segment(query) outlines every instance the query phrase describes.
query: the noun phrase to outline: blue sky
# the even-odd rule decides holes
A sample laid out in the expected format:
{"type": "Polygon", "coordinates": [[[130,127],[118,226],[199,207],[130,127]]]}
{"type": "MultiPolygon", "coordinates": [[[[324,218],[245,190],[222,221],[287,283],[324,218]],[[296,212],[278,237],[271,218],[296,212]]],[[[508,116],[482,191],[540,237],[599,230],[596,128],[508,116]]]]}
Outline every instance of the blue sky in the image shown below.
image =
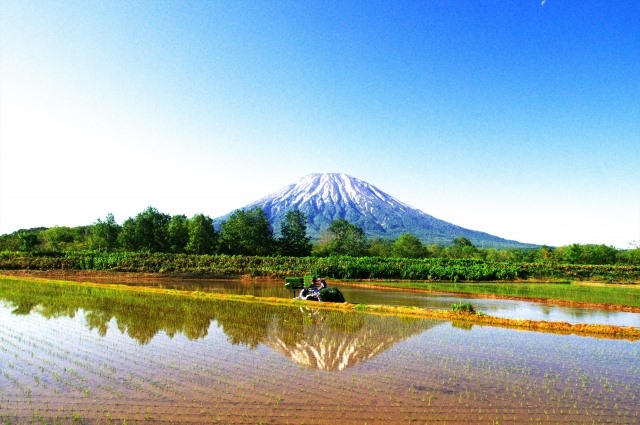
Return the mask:
{"type": "Polygon", "coordinates": [[[0,4],[0,234],[35,226],[88,225],[112,212],[120,223],[151,205],[170,215],[204,213],[214,218],[241,207],[314,172],[343,172],[372,184],[401,201],[454,224],[519,241],[557,246],[573,243],[601,243],[623,248],[640,238],[640,3],[634,0],[458,1],[116,1],[92,2],[3,0],[0,4]]]}

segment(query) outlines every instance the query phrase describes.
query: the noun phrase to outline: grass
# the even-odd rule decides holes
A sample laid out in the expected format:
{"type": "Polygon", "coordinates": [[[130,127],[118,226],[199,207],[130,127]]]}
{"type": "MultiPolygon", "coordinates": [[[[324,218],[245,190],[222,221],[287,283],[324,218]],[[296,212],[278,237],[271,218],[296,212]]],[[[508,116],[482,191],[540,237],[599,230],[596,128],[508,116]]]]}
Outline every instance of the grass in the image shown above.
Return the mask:
{"type": "Polygon", "coordinates": [[[550,300],[592,304],[613,305],[628,307],[640,308],[640,286],[601,285],[578,283],[478,283],[443,283],[396,281],[381,281],[379,282],[367,282],[366,286],[378,287],[453,293],[471,295],[483,295],[532,300],[550,300]]]}
{"type": "MultiPolygon", "coordinates": [[[[129,328],[129,334],[133,332],[141,343],[147,343],[160,328],[170,333],[181,329],[186,325],[180,319],[194,311],[209,310],[213,307],[205,301],[226,301],[218,304],[216,308],[223,317],[236,315],[238,310],[244,310],[245,306],[250,310],[259,305],[309,307],[325,310],[415,317],[473,323],[485,325],[568,334],[575,334],[611,338],[622,338],[632,340],[640,340],[640,328],[590,324],[571,324],[563,322],[551,322],[500,318],[482,314],[462,315],[455,311],[433,310],[415,307],[404,307],[342,303],[321,303],[292,299],[195,292],[187,292],[161,288],[154,288],[92,283],[83,283],[35,278],[26,278],[2,277],[0,281],[4,286],[5,293],[11,289],[12,284],[22,283],[22,288],[13,295],[18,299],[16,311],[20,310],[22,304],[26,310],[38,303],[36,299],[28,299],[30,284],[35,292],[44,291],[53,291],[51,304],[43,308],[46,314],[54,315],[73,306],[77,308],[83,305],[74,303],[84,295],[91,294],[91,303],[99,306],[113,314],[121,314],[133,304],[148,304],[149,308],[142,310],[162,318],[163,323],[143,317],[132,319],[130,323],[123,322],[122,326],[129,328]],[[60,287],[81,290],[68,292],[63,296],[55,296],[60,287]],[[106,296],[113,297],[120,297],[123,301],[115,307],[106,296]],[[185,304],[183,300],[193,300],[192,304],[185,304]]],[[[235,331],[244,338],[254,339],[255,345],[259,342],[260,328],[238,327],[235,331]]],[[[105,331],[104,322],[97,322],[92,325],[101,333],[105,331]]],[[[187,336],[196,335],[201,331],[192,329],[192,333],[186,332],[187,336]]],[[[235,326],[231,320],[228,326],[235,326]]],[[[206,320],[203,324],[209,326],[206,320]]]]}
{"type": "Polygon", "coordinates": [[[471,303],[465,303],[459,302],[461,303],[456,303],[452,304],[451,309],[454,312],[462,313],[467,314],[476,314],[476,311],[474,307],[471,303]]]}

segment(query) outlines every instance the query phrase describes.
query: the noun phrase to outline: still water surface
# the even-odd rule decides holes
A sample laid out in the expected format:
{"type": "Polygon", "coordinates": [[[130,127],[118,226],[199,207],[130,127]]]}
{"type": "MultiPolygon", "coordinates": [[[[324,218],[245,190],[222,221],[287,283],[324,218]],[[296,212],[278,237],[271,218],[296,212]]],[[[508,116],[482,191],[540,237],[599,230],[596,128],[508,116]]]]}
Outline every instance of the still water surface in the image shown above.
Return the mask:
{"type": "MultiPolygon", "coordinates": [[[[552,321],[561,321],[570,323],[595,324],[640,327],[640,313],[622,312],[589,308],[562,306],[544,303],[488,298],[473,298],[454,295],[373,289],[349,285],[340,285],[339,287],[348,302],[355,304],[378,304],[400,306],[415,306],[428,309],[449,310],[453,303],[471,302],[477,310],[486,314],[502,318],[552,321]]],[[[291,297],[291,293],[280,284],[271,282],[219,281],[195,280],[155,280],[151,281],[142,281],[134,284],[145,286],[152,286],[190,291],[217,292],[259,296],[291,297]]]]}
{"type": "Polygon", "coordinates": [[[551,334],[458,324],[444,321],[381,316],[154,294],[142,294],[101,288],[8,283],[0,281],[0,418],[3,423],[288,423],[330,424],[339,418],[341,423],[393,424],[398,423],[640,423],[640,343],[551,334]]]}

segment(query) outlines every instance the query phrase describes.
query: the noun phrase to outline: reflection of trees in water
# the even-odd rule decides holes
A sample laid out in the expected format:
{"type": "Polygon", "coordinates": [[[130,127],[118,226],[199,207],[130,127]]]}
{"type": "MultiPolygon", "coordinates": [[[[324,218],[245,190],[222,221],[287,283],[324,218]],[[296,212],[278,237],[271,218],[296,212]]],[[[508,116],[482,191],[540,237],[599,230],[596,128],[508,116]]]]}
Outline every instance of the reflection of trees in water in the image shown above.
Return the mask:
{"type": "Polygon", "coordinates": [[[329,370],[340,370],[377,355],[403,339],[423,331],[439,323],[434,321],[379,316],[357,313],[348,313],[252,303],[201,299],[176,295],[164,295],[123,291],[106,288],[50,284],[43,285],[26,282],[0,282],[0,298],[11,302],[14,314],[26,314],[36,312],[47,318],[62,317],[74,317],[80,310],[84,311],[88,328],[105,337],[114,318],[119,330],[142,344],[148,343],[159,332],[164,332],[170,337],[180,333],[193,340],[206,337],[212,321],[216,322],[232,344],[243,344],[253,349],[262,343],[282,353],[300,365],[329,370]]]}
{"type": "Polygon", "coordinates": [[[0,299],[5,299],[15,306],[15,311],[25,314],[36,312],[47,318],[64,317],[74,317],[80,310],[84,310],[88,328],[96,331],[102,336],[106,335],[111,321],[115,319],[117,328],[142,344],[148,343],[161,330],[171,337],[177,334],[183,334],[191,340],[206,337],[213,315],[208,302],[179,296],[164,296],[156,294],[146,294],[103,288],[50,284],[43,285],[26,282],[13,282],[9,284],[0,282],[0,299]]]}

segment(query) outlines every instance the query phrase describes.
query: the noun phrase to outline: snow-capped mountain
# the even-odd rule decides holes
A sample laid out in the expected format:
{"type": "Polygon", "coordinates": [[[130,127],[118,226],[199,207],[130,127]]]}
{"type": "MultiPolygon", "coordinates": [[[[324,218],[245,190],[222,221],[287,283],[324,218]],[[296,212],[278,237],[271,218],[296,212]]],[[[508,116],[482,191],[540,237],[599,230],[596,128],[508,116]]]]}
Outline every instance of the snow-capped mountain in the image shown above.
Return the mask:
{"type": "MultiPolygon", "coordinates": [[[[425,244],[437,243],[443,245],[450,244],[454,238],[462,236],[467,238],[478,247],[512,247],[533,246],[513,241],[507,240],[481,232],[463,228],[433,217],[394,198],[371,184],[342,173],[309,174],[308,176],[240,209],[247,210],[257,206],[263,210],[270,221],[276,234],[280,232],[280,224],[289,210],[299,210],[308,216],[307,234],[313,239],[317,239],[323,230],[329,227],[333,220],[344,219],[363,229],[368,237],[378,237],[394,239],[404,233],[410,233],[418,237],[425,244]]],[[[214,220],[217,230],[222,221],[230,217],[230,213],[214,220]]]]}

